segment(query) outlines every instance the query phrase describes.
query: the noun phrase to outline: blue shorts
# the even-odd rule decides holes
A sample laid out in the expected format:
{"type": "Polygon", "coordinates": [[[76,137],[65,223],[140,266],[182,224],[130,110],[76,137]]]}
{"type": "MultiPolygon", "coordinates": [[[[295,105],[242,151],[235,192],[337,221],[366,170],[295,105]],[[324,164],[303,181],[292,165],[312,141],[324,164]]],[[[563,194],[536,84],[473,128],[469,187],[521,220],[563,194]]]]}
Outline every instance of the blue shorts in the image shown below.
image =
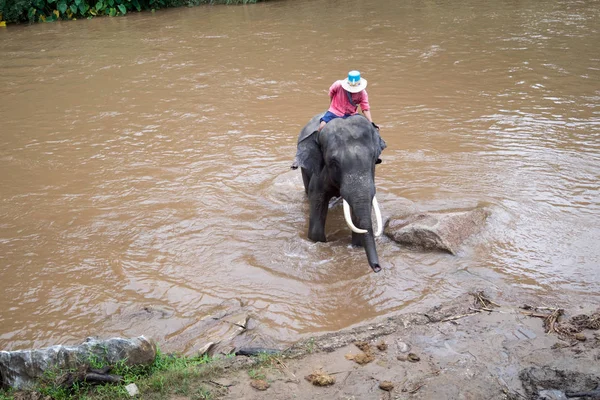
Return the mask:
{"type": "Polygon", "coordinates": [[[333,119],[338,118],[343,118],[343,119],[347,118],[351,116],[351,114],[346,114],[343,116],[339,116],[329,111],[327,111],[324,115],[320,120],[321,121],[325,121],[323,122],[327,123],[333,119]]]}

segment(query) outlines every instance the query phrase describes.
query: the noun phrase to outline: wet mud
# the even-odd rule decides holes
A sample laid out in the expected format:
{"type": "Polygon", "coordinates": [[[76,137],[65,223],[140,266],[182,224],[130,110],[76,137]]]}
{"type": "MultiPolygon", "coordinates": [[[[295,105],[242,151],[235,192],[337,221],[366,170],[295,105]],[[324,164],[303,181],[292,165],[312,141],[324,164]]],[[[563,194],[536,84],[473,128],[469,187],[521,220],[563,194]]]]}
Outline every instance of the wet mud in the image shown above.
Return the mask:
{"type": "MultiPolygon", "coordinates": [[[[395,315],[374,323],[298,342],[279,357],[282,361],[263,371],[270,386],[267,392],[259,392],[250,385],[251,380],[244,369],[229,373],[228,379],[237,383],[221,396],[226,399],[291,399],[492,399],[597,399],[600,380],[600,334],[594,324],[585,323],[579,333],[586,337],[584,341],[556,332],[548,332],[546,320],[529,315],[522,304],[499,304],[481,292],[474,292],[437,306],[425,313],[395,315]],[[314,382],[320,375],[328,377],[323,385],[314,382]],[[369,362],[359,362],[356,358],[369,357],[369,362]]],[[[566,309],[557,324],[575,321],[594,321],[597,310],[566,309]]]]}

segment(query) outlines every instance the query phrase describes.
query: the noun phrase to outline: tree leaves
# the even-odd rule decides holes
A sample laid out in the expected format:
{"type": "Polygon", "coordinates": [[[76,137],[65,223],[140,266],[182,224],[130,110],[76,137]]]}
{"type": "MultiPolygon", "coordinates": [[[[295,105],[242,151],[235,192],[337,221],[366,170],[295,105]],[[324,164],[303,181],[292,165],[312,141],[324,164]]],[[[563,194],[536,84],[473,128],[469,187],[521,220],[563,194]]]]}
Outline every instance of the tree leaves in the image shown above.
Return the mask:
{"type": "Polygon", "coordinates": [[[83,1],[82,0],[78,6],[80,13],[82,16],[86,16],[85,15],[89,9],[89,5],[83,1]]]}
{"type": "Polygon", "coordinates": [[[61,0],[57,5],[57,8],[60,13],[63,14],[65,13],[68,7],[66,2],[65,0],[61,0]]]}
{"type": "Polygon", "coordinates": [[[126,15],[128,12],[159,9],[171,6],[180,6],[194,4],[235,1],[240,2],[253,2],[257,0],[0,0],[0,12],[5,12],[0,21],[13,22],[49,22],[59,20],[86,18],[107,15],[111,16],[126,15]],[[5,3],[13,4],[10,8],[1,6],[5,3]]]}

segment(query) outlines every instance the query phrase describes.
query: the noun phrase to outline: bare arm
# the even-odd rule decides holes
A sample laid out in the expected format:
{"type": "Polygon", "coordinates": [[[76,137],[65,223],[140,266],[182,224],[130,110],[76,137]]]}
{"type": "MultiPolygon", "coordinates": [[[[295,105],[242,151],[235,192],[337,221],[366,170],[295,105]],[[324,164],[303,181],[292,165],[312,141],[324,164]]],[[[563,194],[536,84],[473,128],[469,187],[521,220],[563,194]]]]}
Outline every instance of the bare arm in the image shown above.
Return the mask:
{"type": "Polygon", "coordinates": [[[372,117],[370,111],[371,110],[365,110],[367,111],[363,111],[363,115],[372,123],[373,123],[372,117]]]}

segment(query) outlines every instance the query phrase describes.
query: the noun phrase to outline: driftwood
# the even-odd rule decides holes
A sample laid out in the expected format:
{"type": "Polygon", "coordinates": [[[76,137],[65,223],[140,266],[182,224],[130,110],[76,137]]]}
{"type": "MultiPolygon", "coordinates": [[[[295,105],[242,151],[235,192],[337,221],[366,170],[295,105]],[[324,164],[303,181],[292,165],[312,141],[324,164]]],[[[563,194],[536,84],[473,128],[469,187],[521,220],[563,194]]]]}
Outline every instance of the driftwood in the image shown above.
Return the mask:
{"type": "Polygon", "coordinates": [[[120,383],[124,379],[118,375],[112,375],[108,373],[112,367],[108,366],[101,369],[95,369],[85,366],[81,366],[78,371],[73,372],[69,371],[64,374],[57,379],[56,384],[63,387],[70,387],[77,383],[103,384],[110,383],[120,383]]]}
{"type": "Polygon", "coordinates": [[[247,356],[254,356],[262,354],[273,355],[280,354],[282,350],[270,349],[272,348],[251,347],[245,347],[247,348],[242,348],[235,350],[234,354],[236,355],[247,356]]]}
{"type": "Polygon", "coordinates": [[[583,392],[567,392],[565,393],[566,397],[576,398],[581,397],[590,397],[593,399],[600,398],[600,389],[595,390],[583,392]]]}
{"type": "Polygon", "coordinates": [[[477,291],[479,292],[469,293],[474,297],[475,301],[475,307],[482,310],[488,311],[492,311],[491,308],[494,307],[499,307],[499,304],[498,304],[493,301],[488,297],[487,297],[483,291],[477,291]]]}

